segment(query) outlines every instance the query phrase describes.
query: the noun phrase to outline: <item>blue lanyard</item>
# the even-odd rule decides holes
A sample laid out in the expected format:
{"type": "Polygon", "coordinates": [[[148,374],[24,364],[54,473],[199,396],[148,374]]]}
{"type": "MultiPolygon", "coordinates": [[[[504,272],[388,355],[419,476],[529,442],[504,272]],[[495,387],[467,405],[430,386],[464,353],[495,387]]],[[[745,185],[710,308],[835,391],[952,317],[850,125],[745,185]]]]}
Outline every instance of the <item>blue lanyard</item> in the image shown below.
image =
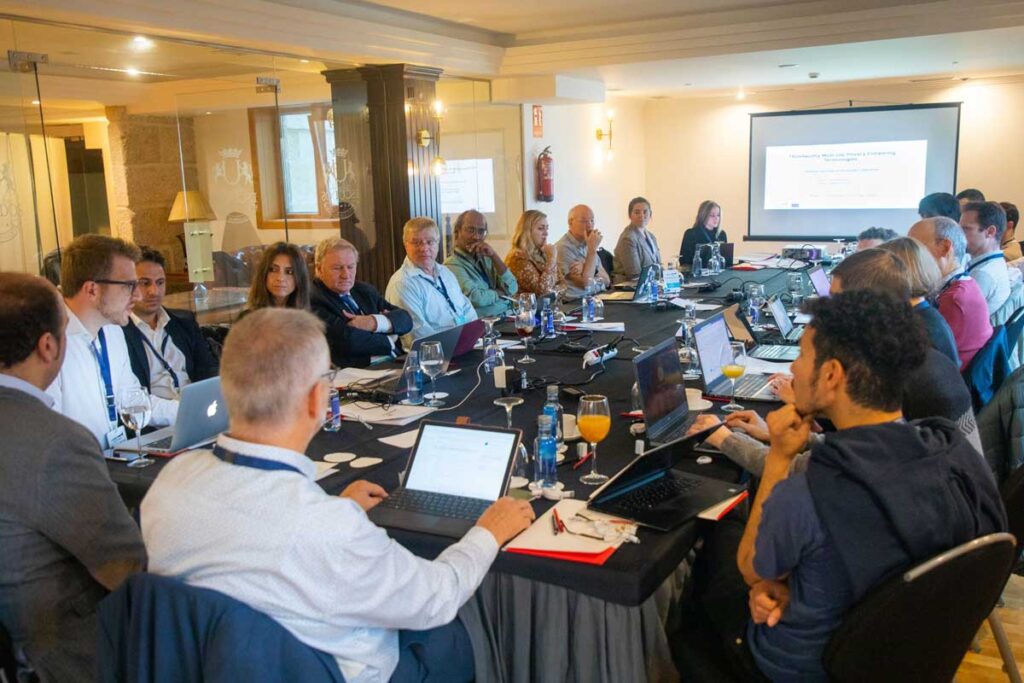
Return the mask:
{"type": "Polygon", "coordinates": [[[240,454],[226,449],[219,445],[214,445],[212,451],[215,456],[221,460],[227,463],[244,467],[269,471],[292,471],[303,475],[303,472],[295,466],[280,462],[240,454]]]}
{"type": "Polygon", "coordinates": [[[931,305],[929,301],[925,299],[918,303],[914,309],[923,310],[931,308],[931,305]]]}
{"type": "Polygon", "coordinates": [[[967,273],[987,262],[991,261],[998,258],[1004,258],[1003,254],[1000,252],[994,253],[972,264],[967,267],[966,272],[967,273]]]}
{"type": "Polygon", "coordinates": [[[100,347],[99,353],[93,344],[89,345],[97,362],[104,385],[104,393],[107,409],[109,422],[116,425],[118,421],[116,403],[113,388],[110,362],[106,343],[104,330],[101,328],[98,334],[98,339],[100,347]]]}
{"type": "Polygon", "coordinates": [[[968,277],[968,273],[965,271],[961,271],[955,275],[950,278],[941,288],[938,296],[940,296],[956,281],[968,277]]]}
{"type": "Polygon", "coordinates": [[[163,343],[162,341],[161,350],[159,352],[141,329],[143,342],[151,349],[158,360],[169,374],[171,378],[175,391],[180,390],[180,383],[177,374],[166,360],[163,353],[166,353],[166,347],[170,337],[165,328],[163,343]]]}
{"type": "Polygon", "coordinates": [[[448,293],[440,273],[438,272],[437,281],[432,280],[423,275],[419,275],[419,277],[428,282],[440,293],[443,295],[454,316],[458,317],[458,312],[448,293]]]}

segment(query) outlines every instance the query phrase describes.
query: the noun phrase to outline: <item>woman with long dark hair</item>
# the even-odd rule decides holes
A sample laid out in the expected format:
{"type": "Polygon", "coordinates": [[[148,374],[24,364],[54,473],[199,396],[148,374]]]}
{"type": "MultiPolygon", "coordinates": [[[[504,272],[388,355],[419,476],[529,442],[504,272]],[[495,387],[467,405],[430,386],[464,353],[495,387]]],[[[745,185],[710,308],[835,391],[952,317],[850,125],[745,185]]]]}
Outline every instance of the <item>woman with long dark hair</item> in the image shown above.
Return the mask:
{"type": "Polygon", "coordinates": [[[278,242],[268,246],[264,252],[252,280],[246,312],[265,307],[279,307],[309,309],[311,280],[304,256],[297,246],[284,242],[278,242]]]}

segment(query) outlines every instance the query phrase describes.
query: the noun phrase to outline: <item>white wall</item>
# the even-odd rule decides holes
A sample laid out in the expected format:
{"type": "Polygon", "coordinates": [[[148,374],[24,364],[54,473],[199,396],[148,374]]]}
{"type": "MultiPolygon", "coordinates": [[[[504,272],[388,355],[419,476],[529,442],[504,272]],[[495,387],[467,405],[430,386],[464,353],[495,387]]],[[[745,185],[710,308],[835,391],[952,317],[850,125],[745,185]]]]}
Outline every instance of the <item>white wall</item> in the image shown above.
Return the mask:
{"type": "Polygon", "coordinates": [[[644,109],[646,189],[658,220],[653,227],[661,245],[678,244],[683,230],[692,224],[700,201],[711,198],[722,205],[724,227],[740,253],[778,250],[780,243],[742,241],[747,228],[749,113],[808,108],[853,99],[855,105],[948,102],[962,101],[957,188],[979,187],[990,199],[1024,204],[1024,142],[1024,83],[914,84],[819,89],[781,93],[772,97],[754,95],[742,103],[732,98],[715,98],[647,101],[644,109]]]}
{"type": "MultiPolygon", "coordinates": [[[[606,104],[547,105],[543,107],[544,123],[544,137],[533,138],[531,105],[523,105],[524,174],[523,183],[526,196],[525,207],[546,212],[550,226],[549,241],[555,242],[566,232],[568,211],[577,204],[587,204],[593,209],[597,228],[604,234],[602,246],[613,252],[619,235],[628,222],[627,207],[630,199],[645,192],[646,181],[644,101],[612,98],[606,104]],[[549,144],[555,156],[554,202],[537,202],[535,172],[537,155],[549,144]],[[608,143],[596,141],[595,132],[598,128],[607,129],[606,113],[610,108],[614,113],[613,161],[607,161],[603,155],[608,143]]],[[[656,206],[653,221],[656,226],[662,218],[656,206]]]]}

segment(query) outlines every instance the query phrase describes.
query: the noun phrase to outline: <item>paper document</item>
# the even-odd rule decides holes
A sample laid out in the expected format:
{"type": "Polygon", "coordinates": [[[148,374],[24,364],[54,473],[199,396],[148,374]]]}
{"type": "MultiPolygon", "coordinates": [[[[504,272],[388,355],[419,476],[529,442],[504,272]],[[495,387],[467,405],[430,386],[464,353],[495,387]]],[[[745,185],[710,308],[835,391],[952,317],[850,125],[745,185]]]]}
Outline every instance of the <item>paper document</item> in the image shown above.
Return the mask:
{"type": "Polygon", "coordinates": [[[586,330],[608,332],[625,332],[625,322],[595,322],[593,323],[579,323],[567,324],[563,327],[567,330],[586,330]]]}
{"type": "Polygon", "coordinates": [[[685,308],[687,303],[693,303],[696,311],[708,311],[715,310],[722,307],[718,304],[701,303],[693,299],[685,299],[677,297],[672,299],[671,299],[669,303],[680,308],[685,308]]]}
{"type": "MultiPolygon", "coordinates": [[[[577,516],[578,512],[590,519],[614,523],[620,521],[611,516],[587,509],[586,500],[563,499],[552,508],[535,520],[531,526],[505,546],[504,551],[600,565],[622,544],[622,538],[612,542],[599,538],[591,538],[580,533],[591,533],[594,524],[577,516]],[[568,529],[577,533],[562,532],[556,535],[553,530],[552,516],[555,510],[568,529]]],[[[636,533],[636,524],[628,523],[623,526],[627,532],[636,533]]]]}
{"type": "MultiPolygon", "coordinates": [[[[520,343],[514,340],[506,340],[500,339],[497,341],[499,349],[502,349],[513,346],[520,343]]],[[[483,340],[481,337],[474,345],[474,349],[482,349],[483,345],[483,340]]]]}
{"type": "Polygon", "coordinates": [[[400,371],[396,369],[389,369],[375,370],[359,368],[344,368],[337,372],[334,383],[336,387],[342,387],[354,384],[378,381],[397,374],[400,371]]]}
{"type": "Polygon", "coordinates": [[[396,426],[404,426],[431,413],[434,409],[427,407],[417,406],[392,405],[387,408],[377,405],[368,406],[367,404],[359,402],[341,404],[341,414],[344,419],[363,421],[367,423],[396,426]]]}
{"type": "Polygon", "coordinates": [[[404,449],[412,448],[415,444],[419,429],[414,429],[405,432],[387,437],[380,438],[379,441],[385,444],[404,449]]]}
{"type": "Polygon", "coordinates": [[[328,462],[314,461],[317,470],[316,477],[318,481],[321,479],[331,475],[337,471],[334,465],[328,462]]]}

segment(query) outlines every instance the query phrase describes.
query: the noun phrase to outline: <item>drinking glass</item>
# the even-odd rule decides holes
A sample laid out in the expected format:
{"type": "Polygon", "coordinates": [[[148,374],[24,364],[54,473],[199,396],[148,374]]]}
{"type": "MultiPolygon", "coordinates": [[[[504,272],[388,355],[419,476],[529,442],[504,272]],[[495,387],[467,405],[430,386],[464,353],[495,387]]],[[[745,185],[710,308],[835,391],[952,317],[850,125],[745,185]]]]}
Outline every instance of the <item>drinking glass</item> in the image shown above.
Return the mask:
{"type": "Polygon", "coordinates": [[[529,356],[530,341],[534,328],[535,322],[533,309],[521,308],[515,317],[515,325],[517,333],[523,340],[525,347],[525,353],[523,357],[518,360],[519,364],[527,364],[534,363],[536,360],[529,356]]]}
{"type": "Polygon", "coordinates": [[[749,321],[752,329],[756,331],[762,331],[764,328],[761,322],[761,312],[767,300],[765,290],[763,285],[758,283],[748,283],[745,287],[747,299],[747,312],[749,321]]]}
{"type": "Polygon", "coordinates": [[[610,431],[611,420],[608,400],[606,396],[593,394],[584,396],[580,399],[577,418],[577,427],[583,439],[590,444],[591,452],[591,471],[580,478],[581,483],[588,485],[599,485],[608,480],[608,476],[597,473],[597,443],[604,440],[610,431]]]}
{"type": "Polygon", "coordinates": [[[524,399],[519,396],[509,396],[507,397],[499,397],[493,401],[494,404],[505,408],[507,420],[507,428],[512,430],[512,412],[514,407],[524,403],[524,399]]]}
{"type": "Polygon", "coordinates": [[[787,277],[787,289],[790,296],[791,308],[794,313],[799,313],[801,304],[803,300],[803,294],[804,290],[803,277],[802,273],[789,273],[787,277]]]}
{"type": "Polygon", "coordinates": [[[128,467],[139,468],[151,465],[155,461],[143,455],[141,445],[141,431],[149,423],[152,412],[152,405],[149,395],[144,388],[138,386],[123,388],[119,394],[117,402],[118,412],[124,424],[135,432],[139,457],[129,462],[128,467]]]}
{"type": "Polygon", "coordinates": [[[744,374],[747,363],[747,359],[745,346],[742,341],[730,341],[725,362],[721,367],[722,374],[731,380],[732,384],[732,398],[729,404],[722,407],[722,410],[728,412],[743,410],[743,406],[737,403],[735,399],[737,379],[744,374]]]}
{"type": "Polygon", "coordinates": [[[536,313],[537,303],[537,299],[536,294],[532,293],[524,292],[518,294],[517,301],[517,313],[527,310],[534,314],[536,313]]]}
{"type": "Polygon", "coordinates": [[[684,373],[684,379],[695,380],[701,377],[699,361],[696,351],[693,344],[693,329],[697,323],[696,308],[696,302],[686,301],[683,308],[683,315],[681,322],[685,330],[685,348],[688,361],[688,365],[684,373]]]}
{"type": "Polygon", "coordinates": [[[426,398],[430,399],[425,405],[429,407],[442,407],[446,403],[438,399],[435,381],[444,371],[444,355],[441,341],[430,341],[422,344],[419,349],[420,366],[423,371],[431,379],[431,393],[427,394],[426,398]]]}
{"type": "Polygon", "coordinates": [[[497,339],[499,335],[494,328],[495,323],[499,321],[501,317],[493,316],[480,318],[485,325],[485,331],[483,337],[484,342],[483,342],[482,347],[486,347],[488,341],[492,339],[497,339]]]}

